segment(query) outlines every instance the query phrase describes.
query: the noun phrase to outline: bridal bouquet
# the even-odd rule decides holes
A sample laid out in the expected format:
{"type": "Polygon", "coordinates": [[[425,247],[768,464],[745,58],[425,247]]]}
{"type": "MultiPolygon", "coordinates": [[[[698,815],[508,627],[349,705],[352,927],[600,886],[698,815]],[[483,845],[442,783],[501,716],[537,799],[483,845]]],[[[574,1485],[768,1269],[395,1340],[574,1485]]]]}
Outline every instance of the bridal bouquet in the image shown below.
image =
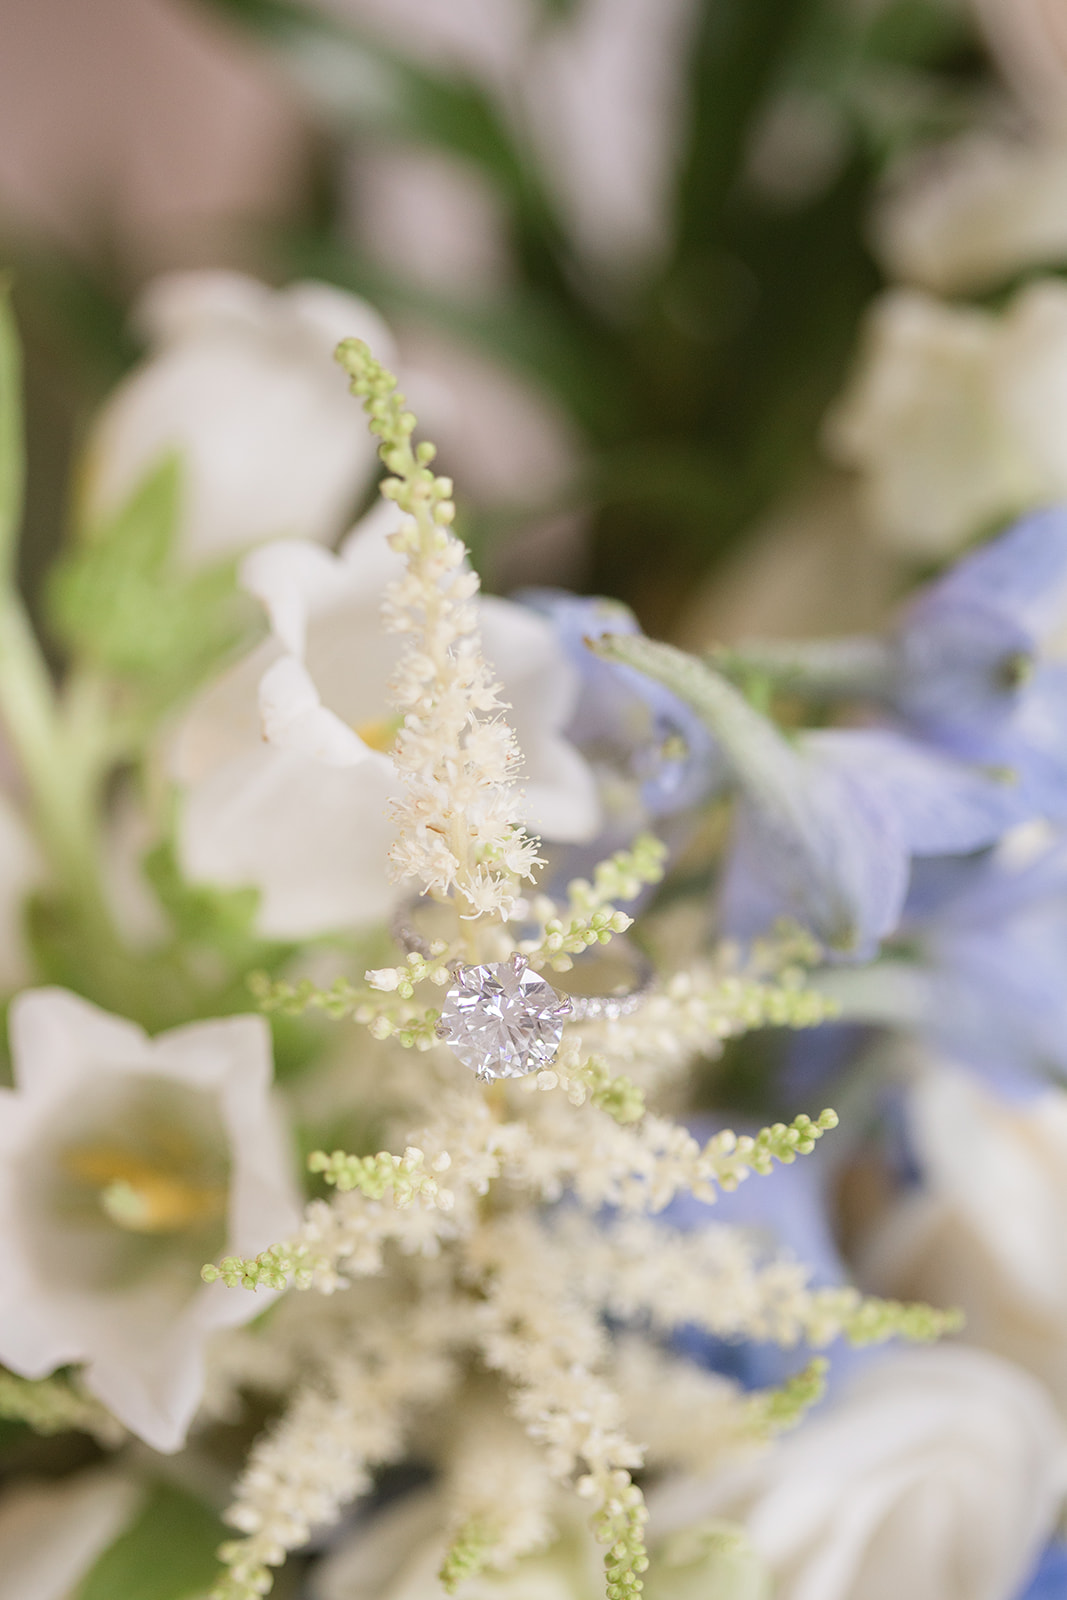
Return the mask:
{"type": "MultiPolygon", "coordinates": [[[[212,2],[273,50],[319,120],[334,204],[276,243],[279,289],[230,270],[168,273],[147,285],[116,371],[76,429],[69,486],[40,485],[40,314],[29,265],[0,304],[0,1600],[665,1600],[1059,1600],[1067,1584],[1067,508],[1067,166],[1059,26],[1043,0],[974,0],[1011,92],[994,99],[962,7],[931,0],[581,0],[212,2]]],[[[82,282],[81,329],[108,322],[82,282]]]]}
{"type": "MultiPolygon", "coordinates": [[[[905,1354],[959,1327],[955,1311],[860,1294],[810,1228],[811,1261],[789,1249],[780,1218],[813,1199],[795,1186],[775,1210],[740,1202],[812,1155],[839,1120],[831,1109],[734,1129],[698,1102],[731,1038],[890,1012],[904,989],[934,1029],[974,1026],[980,1000],[945,1005],[932,974],[972,978],[956,906],[1020,905],[1048,871],[997,856],[997,841],[1052,806],[1063,782],[1044,707],[1057,669],[1039,664],[1041,613],[1067,565],[1067,522],[1056,512],[1032,518],[917,596],[890,636],[695,656],[645,637],[622,605],[540,590],[519,601],[484,598],[454,524],[453,492],[389,372],[358,335],[336,346],[356,401],[327,358],[309,355],[331,314],[388,337],[368,308],[311,286],[280,296],[220,275],[160,284],[157,310],[176,340],[105,412],[87,461],[84,522],[53,572],[47,600],[66,663],[57,683],[13,583],[21,463],[16,329],[5,318],[2,487],[7,577],[0,630],[0,697],[11,775],[3,814],[10,1086],[2,1092],[1,1396],[13,1471],[34,1477],[4,1502],[23,1594],[204,1595],[228,1600],[278,1591],[330,1597],[538,1586],[607,1593],[759,1595],[775,1569],[804,1596],[842,1561],[831,1526],[853,1471],[846,1450],[808,1484],[805,1514],[777,1505],[789,1459],[772,1446],[824,1393],[827,1345],[899,1344],[824,1428],[934,1390],[933,1449],[966,1459],[968,1430],[999,1437],[986,1471],[1026,1508],[982,1555],[1010,1574],[1029,1560],[1062,1491],[1061,1437],[1022,1374],[972,1350],[905,1354]],[[239,559],[205,549],[215,508],[197,502],[199,459],[166,453],[139,476],[133,457],[151,449],[152,394],[243,345],[308,369],[287,399],[337,422],[348,482],[368,474],[358,400],[385,465],[378,499],[334,554],[312,539],[263,543],[239,559]],[[910,867],[937,867],[924,910],[904,908],[910,867]],[[213,348],[187,332],[193,311],[215,332],[213,348]],[[795,707],[787,725],[771,714],[783,688],[795,707]],[[869,708],[859,722],[827,715],[838,704],[869,708]]],[[[271,509],[289,488],[282,412],[271,509]]],[[[965,1161],[966,1089],[951,1120],[965,1161]]],[[[966,1560],[963,1521],[941,1557],[966,1560]]]]}

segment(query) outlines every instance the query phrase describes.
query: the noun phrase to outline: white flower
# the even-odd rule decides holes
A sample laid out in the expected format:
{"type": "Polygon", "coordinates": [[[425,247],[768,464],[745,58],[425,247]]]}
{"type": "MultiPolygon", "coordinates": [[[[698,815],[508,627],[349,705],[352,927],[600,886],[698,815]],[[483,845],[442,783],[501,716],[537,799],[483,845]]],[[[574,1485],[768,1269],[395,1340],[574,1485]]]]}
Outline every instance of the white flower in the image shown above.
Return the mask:
{"type": "Polygon", "coordinates": [[[874,229],[877,251],[893,276],[940,293],[971,292],[993,287],[1024,269],[1067,261],[1067,134],[1063,131],[1021,133],[994,126],[972,130],[909,161],[875,210],[874,229]]]}
{"type": "MultiPolygon", "coordinates": [[[[259,928],[271,937],[299,937],[385,919],[401,894],[387,876],[387,854],[395,833],[388,805],[402,790],[391,752],[398,725],[389,705],[388,684],[400,656],[401,639],[382,632],[380,609],[386,585],[404,572],[403,560],[385,542],[399,517],[395,507],[383,504],[362,521],[337,557],[307,544],[279,543],[255,552],[244,565],[243,582],[267,607],[273,637],[206,692],[188,714],[175,751],[175,774],[186,791],[178,829],[183,867],[193,879],[234,886],[253,884],[261,891],[259,928]]],[[[500,678],[525,762],[522,772],[527,822],[550,840],[581,840],[593,836],[600,821],[593,778],[586,764],[560,734],[572,711],[578,683],[549,626],[527,609],[496,598],[482,598],[476,608],[487,656],[500,678]]]]}
{"type": "Polygon", "coordinates": [[[687,45],[697,7],[688,0],[587,0],[541,36],[521,75],[529,124],[559,196],[578,250],[602,273],[613,275],[648,261],[668,243],[668,207],[681,132],[687,45]]]}
{"type": "Polygon", "coordinates": [[[115,510],[153,467],[170,452],[179,452],[186,473],[179,548],[186,559],[208,561],[279,535],[330,542],[342,533],[361,493],[375,474],[375,442],[353,409],[344,375],[330,358],[342,337],[362,336],[383,359],[389,359],[393,341],[378,315],[361,300],[321,283],[301,283],[279,292],[233,272],[195,272],[170,275],[154,282],[141,301],[138,318],[151,346],[149,357],[126,379],[104,407],[90,440],[86,489],[89,514],[99,517],[115,510]]]}
{"type": "Polygon", "coordinates": [[[906,1195],[883,1220],[864,1251],[863,1275],[887,1291],[960,1305],[966,1314],[968,1338],[1020,1363],[1044,1380],[1067,1414],[1067,1092],[1053,1086],[1023,1104],[1004,1103],[963,1070],[938,1066],[917,1081],[909,1093],[908,1119],[923,1177],[922,1190],[906,1195]]]}
{"type": "Polygon", "coordinates": [[[999,67],[1029,112],[1045,124],[1063,124],[1067,119],[1067,17],[1061,0],[971,0],[971,4],[993,50],[999,67]]]}
{"type": "Polygon", "coordinates": [[[114,1471],[96,1468],[76,1474],[60,1482],[19,1483],[8,1488],[0,1502],[0,1600],[69,1600],[100,1556],[130,1524],[144,1500],[144,1487],[114,1471]]]}
{"type": "Polygon", "coordinates": [[[993,525],[1029,508],[1067,496],[1067,285],[1048,279],[1022,289],[1001,315],[970,308],[954,308],[916,291],[892,290],[875,303],[855,377],[827,421],[826,443],[837,460],[858,470],[866,514],[874,532],[889,543],[923,556],[944,557],[993,525]]]}
{"type": "Polygon", "coordinates": [[[738,1518],[775,1575],[778,1600],[1006,1600],[1026,1578],[1053,1526],[1067,1484],[1064,1435],[1046,1392],[1023,1372],[983,1352],[954,1345],[895,1354],[873,1362],[834,1407],[805,1425],[783,1445],[750,1465],[708,1481],[678,1480],[649,1497],[653,1525],[683,1527],[711,1514],[738,1518]]]}
{"type": "MultiPolygon", "coordinates": [[[[330,0],[331,8],[384,36],[392,48],[426,62],[434,71],[456,71],[485,85],[521,138],[532,143],[579,252],[603,274],[622,275],[643,264],[667,244],[667,205],[683,122],[685,48],[697,8],[688,0],[588,0],[549,18],[539,0],[411,0],[330,0]]],[[[330,94],[323,74],[321,92],[330,94]]]]}
{"type": "Polygon", "coordinates": [[[200,1283],[199,1266],[219,1253],[253,1254],[293,1229],[298,1215],[286,1156],[270,1103],[270,1039],[264,1019],[250,1016],[195,1023],[149,1039],[140,1028],[60,989],[23,992],[11,1005],[10,1032],[16,1088],[0,1093],[0,1361],[22,1376],[36,1379],[67,1363],[84,1363],[83,1383],[125,1425],[159,1451],[179,1448],[201,1395],[205,1341],[214,1329],[246,1322],[263,1308],[263,1299],[200,1283]]]}

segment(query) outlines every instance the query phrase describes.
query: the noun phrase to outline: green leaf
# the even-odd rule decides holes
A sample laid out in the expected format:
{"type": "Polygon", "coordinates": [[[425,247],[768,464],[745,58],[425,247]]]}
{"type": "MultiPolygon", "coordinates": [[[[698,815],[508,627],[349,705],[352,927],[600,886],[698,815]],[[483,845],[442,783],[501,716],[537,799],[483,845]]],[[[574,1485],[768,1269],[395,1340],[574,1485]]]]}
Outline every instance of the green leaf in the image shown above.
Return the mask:
{"type": "Polygon", "coordinates": [[[164,702],[194,684],[241,635],[241,601],[236,589],[233,560],[185,573],[179,570],[173,556],[182,513],[183,473],[179,457],[167,456],[147,474],[115,516],[91,530],[54,570],[48,591],[52,620],[60,636],[73,652],[106,672],[133,681],[141,696],[164,702]]]}
{"type": "Polygon", "coordinates": [[[207,1594],[217,1572],[216,1551],[225,1534],[214,1513],[199,1501],[173,1487],[161,1485],[154,1490],[142,1514],[100,1557],[71,1600],[187,1600],[207,1594]]]}
{"type": "Polygon", "coordinates": [[[10,581],[14,566],[16,546],[21,519],[25,480],[25,459],[22,417],[20,345],[7,285],[0,282],[0,581],[10,581]]]}
{"type": "Polygon", "coordinates": [[[165,841],[151,850],[143,860],[144,873],[170,918],[180,941],[192,944],[207,944],[233,958],[248,959],[266,948],[254,932],[253,925],[260,893],[256,888],[228,889],[187,883],[182,875],[172,842],[165,841]]]}
{"type": "Polygon", "coordinates": [[[808,0],[703,0],[691,61],[691,93],[688,143],[679,177],[680,219],[679,255],[707,249],[718,241],[723,207],[729,198],[748,147],[749,134],[788,53],[795,43],[798,24],[808,0]]]}

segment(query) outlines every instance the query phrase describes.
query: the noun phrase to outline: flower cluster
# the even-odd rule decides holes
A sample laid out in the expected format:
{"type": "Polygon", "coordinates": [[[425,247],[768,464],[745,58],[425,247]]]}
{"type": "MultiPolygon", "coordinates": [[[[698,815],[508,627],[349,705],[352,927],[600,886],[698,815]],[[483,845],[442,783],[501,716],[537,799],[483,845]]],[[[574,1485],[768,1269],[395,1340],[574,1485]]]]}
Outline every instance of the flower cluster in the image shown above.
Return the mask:
{"type": "MultiPolygon", "coordinates": [[[[962,1571],[961,1600],[1011,1600],[1065,1500],[1061,1295],[1050,1287],[1065,1128],[1059,959],[1067,766],[1056,637],[1067,592],[1067,523],[1059,510],[1036,512],[916,590],[879,632],[832,640],[757,641],[693,653],[646,636],[625,607],[541,590],[509,602],[480,594],[451,492],[392,375],[361,339],[344,338],[336,353],[379,443],[382,497],[333,553],[320,545],[329,521],[233,529],[204,568],[204,500],[181,501],[176,466],[151,460],[125,505],[100,466],[86,536],[65,559],[54,593],[71,667],[55,684],[13,585],[1,590],[0,713],[20,775],[13,826],[37,828],[33,870],[17,878],[10,971],[35,977],[8,1005],[12,1081],[0,1089],[0,1414],[45,1439],[73,1521],[84,1503],[105,1539],[73,1541],[70,1579],[105,1591],[117,1566],[176,1518],[203,1559],[187,1589],[227,1600],[267,1595],[290,1556],[314,1600],[373,1600],[543,1581],[620,1600],[691,1593],[861,1600],[881,1583],[880,1550],[906,1571],[912,1501],[949,1474],[944,1514],[916,1557],[916,1591],[962,1571]],[[202,1469],[210,1484],[253,1439],[227,1505],[185,1491],[202,1469]],[[93,608],[116,569],[138,577],[105,629],[93,608]],[[79,1432],[122,1465],[84,1474],[79,1432]],[[164,1485],[134,1440],[180,1460],[164,1485]],[[194,650],[180,617],[201,607],[206,616],[194,650]],[[874,1201],[841,1205],[874,1172],[874,1201]]],[[[238,363],[265,322],[288,397],[337,397],[321,374],[299,384],[315,296],[254,297],[254,318],[229,279],[224,360],[238,363]]],[[[154,383],[203,358],[201,321],[178,313],[154,383]]],[[[349,438],[330,504],[367,464],[349,438]]]]}

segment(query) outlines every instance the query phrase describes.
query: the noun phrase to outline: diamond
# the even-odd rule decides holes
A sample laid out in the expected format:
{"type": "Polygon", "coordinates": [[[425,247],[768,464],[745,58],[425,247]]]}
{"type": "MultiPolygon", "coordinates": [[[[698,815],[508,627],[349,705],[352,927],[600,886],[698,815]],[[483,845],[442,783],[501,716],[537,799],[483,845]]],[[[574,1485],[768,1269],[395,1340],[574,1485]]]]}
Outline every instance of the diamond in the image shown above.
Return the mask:
{"type": "Polygon", "coordinates": [[[457,1057],[483,1081],[523,1076],[548,1064],[555,1056],[561,1041],[564,1023],[573,1006],[530,968],[525,957],[517,953],[506,963],[460,967],[445,999],[436,1032],[457,1057]]]}

